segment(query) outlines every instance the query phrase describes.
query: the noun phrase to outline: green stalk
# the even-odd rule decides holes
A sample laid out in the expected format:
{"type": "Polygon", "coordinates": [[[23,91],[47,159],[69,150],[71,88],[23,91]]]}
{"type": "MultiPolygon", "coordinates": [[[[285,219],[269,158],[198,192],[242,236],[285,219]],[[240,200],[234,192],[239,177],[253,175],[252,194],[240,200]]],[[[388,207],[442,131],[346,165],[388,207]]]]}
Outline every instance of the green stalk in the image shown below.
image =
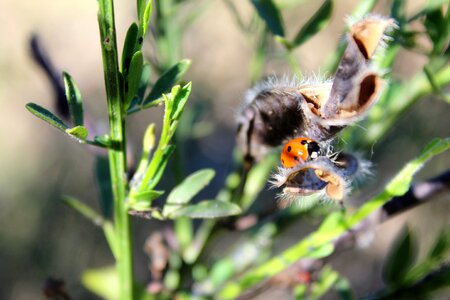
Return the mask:
{"type": "Polygon", "coordinates": [[[110,129],[110,134],[113,146],[109,150],[110,171],[114,201],[114,221],[117,245],[116,246],[116,267],[119,274],[120,290],[120,299],[125,300],[133,300],[133,276],[131,248],[130,219],[126,206],[126,158],[125,135],[125,125],[122,104],[122,93],[117,51],[113,1],[111,0],[98,0],[99,8],[98,19],[100,31],[103,65],[110,129]]]}

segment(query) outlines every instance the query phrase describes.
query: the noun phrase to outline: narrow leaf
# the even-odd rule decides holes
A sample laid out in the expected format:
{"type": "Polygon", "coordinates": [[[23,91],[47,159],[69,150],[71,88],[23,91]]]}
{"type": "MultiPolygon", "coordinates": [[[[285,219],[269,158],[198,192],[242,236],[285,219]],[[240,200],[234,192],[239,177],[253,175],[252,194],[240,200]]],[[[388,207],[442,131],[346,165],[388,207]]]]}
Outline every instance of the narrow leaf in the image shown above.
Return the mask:
{"type": "Polygon", "coordinates": [[[63,71],[63,76],[64,80],[66,97],[69,105],[69,109],[72,121],[75,126],[80,126],[84,125],[83,114],[83,100],[79,89],[71,76],[67,73],[63,71]]]}
{"type": "Polygon", "coordinates": [[[136,23],[132,23],[129,28],[126,35],[123,48],[121,62],[121,67],[122,73],[126,76],[128,73],[129,67],[131,63],[132,58],[135,53],[136,46],[138,38],[138,27],[136,23]]]}
{"type": "Polygon", "coordinates": [[[189,205],[181,208],[172,212],[168,217],[172,218],[176,218],[184,216],[191,218],[216,218],[229,216],[234,215],[241,213],[241,209],[237,205],[233,203],[217,200],[211,200],[209,201],[203,201],[193,205],[189,205]]]}
{"type": "MultiPolygon", "coordinates": [[[[84,272],[81,279],[83,285],[89,290],[95,294],[103,299],[114,300],[120,300],[119,281],[119,275],[115,266],[108,266],[101,268],[95,269],[91,269],[84,272]]],[[[149,300],[153,299],[152,295],[148,293],[144,287],[140,283],[133,282],[134,299],[139,300],[149,300]]]]}
{"type": "Polygon", "coordinates": [[[75,126],[77,127],[70,128],[65,130],[66,133],[76,138],[81,140],[85,140],[88,136],[88,130],[83,126],[75,126]]]}
{"type": "Polygon", "coordinates": [[[153,189],[159,181],[160,180],[165,169],[168,161],[170,157],[175,149],[175,145],[168,145],[162,150],[163,154],[161,159],[157,167],[154,175],[150,184],[149,185],[149,189],[153,189]]]}
{"type": "Polygon", "coordinates": [[[125,101],[124,108],[128,108],[133,98],[137,93],[138,88],[140,83],[143,66],[143,56],[141,51],[137,51],[133,56],[129,67],[129,71],[126,76],[125,85],[125,101]]]}
{"type": "Polygon", "coordinates": [[[409,230],[405,230],[397,239],[391,249],[387,259],[384,266],[383,272],[383,276],[388,285],[393,286],[398,286],[401,284],[407,273],[411,268],[415,261],[417,252],[416,245],[414,238],[409,230]]]}
{"type": "Polygon", "coordinates": [[[137,10],[139,22],[140,43],[142,43],[142,39],[144,38],[147,31],[152,11],[152,0],[137,0],[137,10]]]}
{"type": "Polygon", "coordinates": [[[131,199],[130,200],[131,203],[136,202],[146,202],[150,203],[154,200],[158,198],[164,194],[164,191],[150,190],[146,191],[137,193],[132,193],[134,194],[130,195],[131,199]]]}
{"type": "MultiPolygon", "coordinates": [[[[191,92],[192,86],[191,81],[184,86],[180,89],[177,89],[177,91],[175,95],[173,95],[173,106],[170,118],[172,119],[170,120],[178,120],[180,117],[182,113],[184,106],[186,103],[188,99],[191,92]]],[[[173,92],[174,90],[175,86],[172,90],[173,92]]]]}
{"type": "Polygon", "coordinates": [[[324,243],[324,244],[317,248],[313,249],[307,254],[304,256],[308,258],[319,259],[325,257],[326,257],[332,254],[334,250],[334,245],[331,243],[324,243]]]}
{"type": "Polygon", "coordinates": [[[328,25],[330,20],[333,7],[333,3],[332,0],[326,0],[315,14],[308,21],[300,30],[292,43],[295,48],[306,42],[318,32],[328,25]]]}
{"type": "Polygon", "coordinates": [[[106,148],[110,148],[112,146],[112,142],[110,136],[106,134],[102,136],[95,136],[94,138],[94,142],[99,144],[106,148]]]}
{"type": "Polygon", "coordinates": [[[95,225],[100,226],[102,225],[104,221],[101,215],[100,215],[96,212],[90,207],[82,202],[72,197],[66,196],[63,199],[64,203],[68,205],[70,207],[75,210],[83,216],[94,223],[95,225]]]}
{"type": "Polygon", "coordinates": [[[137,14],[139,22],[141,22],[141,20],[143,15],[144,9],[145,11],[146,1],[148,0],[137,0],[137,14]]]}
{"type": "Polygon", "coordinates": [[[28,103],[27,105],[26,103],[26,108],[34,115],[43,120],[49,124],[60,130],[64,131],[69,128],[68,127],[62,120],[46,109],[34,103],[28,103]]]}
{"type": "Polygon", "coordinates": [[[182,60],[176,64],[164,73],[161,76],[155,83],[149,95],[144,100],[143,104],[146,105],[157,99],[161,97],[163,93],[169,92],[173,85],[178,82],[189,67],[191,63],[190,60],[182,60]]]}
{"type": "Polygon", "coordinates": [[[151,123],[147,128],[144,134],[143,141],[143,152],[148,156],[154,147],[155,143],[155,124],[153,123],[151,123]]]}
{"type": "Polygon", "coordinates": [[[119,281],[119,277],[116,270],[115,266],[105,267],[106,268],[88,270],[83,273],[81,280],[83,285],[89,290],[98,296],[102,297],[103,299],[114,300],[120,300],[119,281]]]}
{"type": "Polygon", "coordinates": [[[172,190],[167,199],[167,203],[172,204],[186,204],[206,186],[211,181],[215,174],[215,171],[211,169],[204,169],[194,173],[189,176],[182,182],[172,190]]]}
{"type": "Polygon", "coordinates": [[[180,245],[183,252],[192,242],[194,229],[193,231],[193,222],[191,219],[187,218],[179,218],[175,220],[174,225],[175,234],[178,242],[180,245]]]}
{"type": "Polygon", "coordinates": [[[141,21],[141,26],[142,38],[145,37],[149,24],[152,11],[152,0],[148,0],[148,2],[143,13],[143,15],[141,21]]]}
{"type": "Polygon", "coordinates": [[[440,232],[440,233],[436,239],[436,240],[434,244],[430,250],[428,255],[428,259],[433,260],[437,260],[442,258],[449,252],[450,248],[450,231],[449,229],[445,229],[440,232]]]}
{"type": "Polygon", "coordinates": [[[255,7],[259,16],[264,20],[267,26],[271,31],[275,35],[280,36],[284,36],[284,31],[283,24],[280,12],[277,7],[272,0],[252,0],[251,2],[255,7]]]}

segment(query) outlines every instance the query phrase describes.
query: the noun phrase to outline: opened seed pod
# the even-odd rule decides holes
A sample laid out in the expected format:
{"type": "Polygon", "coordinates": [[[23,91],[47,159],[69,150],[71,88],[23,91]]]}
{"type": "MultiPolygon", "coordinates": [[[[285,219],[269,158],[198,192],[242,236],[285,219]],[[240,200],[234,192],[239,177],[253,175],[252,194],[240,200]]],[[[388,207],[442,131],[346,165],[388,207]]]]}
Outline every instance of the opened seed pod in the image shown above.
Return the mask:
{"type": "Polygon", "coordinates": [[[352,25],[346,37],[348,44],[333,80],[323,80],[319,79],[302,81],[272,78],[250,90],[247,94],[245,103],[238,117],[237,143],[247,161],[258,161],[270,149],[284,143],[288,140],[299,135],[305,136],[320,142],[332,140],[341,129],[361,119],[377,99],[383,84],[381,79],[371,67],[370,62],[384,38],[383,32],[394,24],[393,20],[377,16],[370,15],[352,25]]]}
{"type": "Polygon", "coordinates": [[[283,187],[283,191],[280,195],[280,199],[301,204],[305,196],[316,194],[320,195],[322,199],[328,199],[342,203],[345,196],[349,191],[350,182],[353,176],[360,172],[365,163],[359,162],[354,155],[347,153],[339,153],[333,158],[326,156],[321,156],[313,160],[299,164],[292,168],[286,168],[280,167],[277,173],[273,175],[272,180],[273,187],[283,187]]]}

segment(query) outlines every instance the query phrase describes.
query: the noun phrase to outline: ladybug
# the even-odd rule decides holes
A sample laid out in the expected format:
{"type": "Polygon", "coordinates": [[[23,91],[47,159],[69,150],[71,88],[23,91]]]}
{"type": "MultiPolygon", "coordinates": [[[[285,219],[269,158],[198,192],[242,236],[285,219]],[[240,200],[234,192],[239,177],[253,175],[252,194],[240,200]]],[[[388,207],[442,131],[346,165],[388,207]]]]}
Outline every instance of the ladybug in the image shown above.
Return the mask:
{"type": "Polygon", "coordinates": [[[298,164],[306,162],[306,161],[315,159],[321,155],[321,149],[318,143],[310,138],[301,137],[290,140],[284,147],[281,153],[281,162],[284,167],[288,168],[292,168],[298,165],[298,164]]]}

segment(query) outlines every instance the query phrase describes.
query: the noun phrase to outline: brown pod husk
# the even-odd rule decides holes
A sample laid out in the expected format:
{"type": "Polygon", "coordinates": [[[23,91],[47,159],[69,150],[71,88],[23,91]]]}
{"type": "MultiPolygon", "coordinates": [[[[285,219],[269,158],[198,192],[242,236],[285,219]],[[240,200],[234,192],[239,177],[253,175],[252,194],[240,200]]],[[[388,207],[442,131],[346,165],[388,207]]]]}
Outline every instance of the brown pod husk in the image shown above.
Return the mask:
{"type": "Polygon", "coordinates": [[[248,162],[258,161],[269,149],[280,145],[290,139],[297,136],[305,136],[320,142],[331,140],[345,127],[361,119],[369,109],[378,99],[383,83],[377,72],[371,69],[370,62],[384,37],[383,33],[389,27],[396,23],[391,19],[371,15],[351,25],[350,31],[346,36],[348,44],[337,70],[333,81],[319,82],[292,82],[270,80],[252,90],[238,118],[238,145],[248,162]]]}
{"type": "Polygon", "coordinates": [[[299,110],[299,103],[301,100],[301,96],[286,87],[282,88],[263,88],[249,100],[249,104],[243,108],[238,117],[237,144],[248,160],[259,160],[267,153],[268,149],[281,145],[289,137],[296,135],[300,127],[302,128],[303,119],[299,110]]]}
{"type": "Polygon", "coordinates": [[[323,198],[335,201],[342,202],[345,196],[349,191],[349,180],[358,173],[362,174],[366,173],[364,162],[360,161],[354,155],[347,153],[340,153],[335,155],[333,159],[326,156],[322,156],[314,160],[299,165],[293,168],[279,168],[278,173],[274,174],[272,184],[276,187],[283,187],[283,191],[279,198],[284,200],[301,202],[304,197],[319,193],[324,196],[323,198]]]}

